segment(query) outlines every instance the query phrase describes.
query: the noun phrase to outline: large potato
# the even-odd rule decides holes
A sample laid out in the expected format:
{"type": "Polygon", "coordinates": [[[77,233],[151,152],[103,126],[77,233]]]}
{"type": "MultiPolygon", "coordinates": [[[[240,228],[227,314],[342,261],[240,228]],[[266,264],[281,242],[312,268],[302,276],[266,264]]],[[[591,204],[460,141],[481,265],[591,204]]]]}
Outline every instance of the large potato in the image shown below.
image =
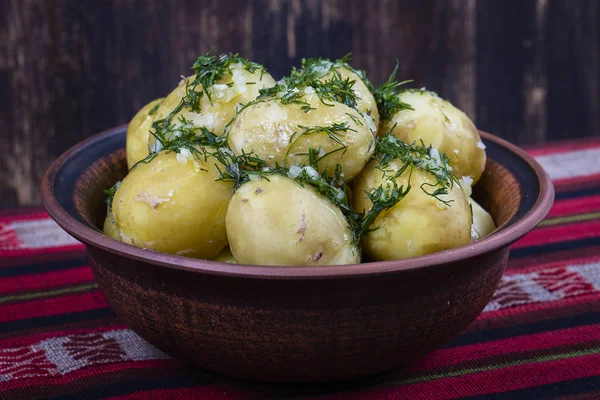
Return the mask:
{"type": "Polygon", "coordinates": [[[131,169],[134,164],[143,159],[149,154],[148,145],[150,134],[149,132],[152,126],[152,120],[163,98],[159,98],[154,100],[142,107],[129,123],[127,131],[126,142],[126,151],[128,167],[131,169]]]}
{"type": "Polygon", "coordinates": [[[231,199],[227,212],[226,222],[230,248],[236,261],[241,264],[297,266],[313,266],[337,264],[351,264],[360,262],[360,250],[352,243],[352,233],[345,218],[339,209],[309,186],[302,187],[291,178],[275,175],[266,180],[250,181],[239,188],[231,199]]]}
{"type": "MultiPolygon", "coordinates": [[[[397,185],[407,187],[410,178],[411,190],[402,200],[392,207],[381,212],[372,225],[376,229],[362,238],[363,248],[370,257],[376,260],[393,260],[419,256],[468,244],[471,238],[471,214],[467,197],[458,184],[454,184],[447,195],[439,196],[445,201],[453,201],[447,205],[424,192],[421,188],[422,183],[435,184],[437,180],[429,173],[416,169],[410,175],[410,167],[395,180],[397,185]]],[[[370,210],[372,206],[371,200],[365,196],[364,190],[368,192],[381,186],[385,188],[393,183],[390,177],[402,168],[402,162],[395,158],[386,169],[388,171],[386,176],[377,167],[377,160],[369,163],[354,182],[353,206],[356,211],[370,210]]],[[[426,187],[430,193],[433,188],[426,187]]]]}
{"type": "Polygon", "coordinates": [[[479,240],[493,232],[496,228],[495,224],[490,214],[480,205],[476,201],[469,197],[469,201],[472,208],[473,214],[473,222],[472,226],[471,231],[472,240],[479,240]]]}
{"type": "MultiPolygon", "coordinates": [[[[266,71],[256,70],[253,74],[246,70],[241,63],[231,66],[231,73],[207,89],[211,95],[212,105],[207,95],[203,96],[200,102],[200,114],[185,108],[173,116],[172,123],[177,124],[179,116],[191,121],[196,127],[204,126],[218,136],[222,135],[228,122],[236,115],[236,108],[240,105],[255,100],[262,88],[274,86],[275,82],[271,75],[266,71]]],[[[154,121],[158,121],[166,118],[180,103],[182,99],[186,94],[186,82],[192,83],[194,76],[190,76],[182,81],[165,99],[160,108],[154,116],[154,121]]],[[[155,137],[151,137],[149,142],[150,150],[154,150],[155,137]]],[[[200,84],[195,90],[202,91],[200,84]]]]}
{"type": "Polygon", "coordinates": [[[319,80],[326,81],[336,78],[336,72],[344,80],[349,79],[354,82],[353,91],[357,99],[357,109],[365,118],[369,127],[375,135],[376,134],[379,126],[379,115],[377,105],[374,97],[361,77],[356,71],[346,64],[340,63],[334,63],[323,61],[323,66],[326,70],[330,70],[319,80]]]}
{"type": "Polygon", "coordinates": [[[406,109],[400,110],[389,121],[385,122],[379,132],[380,136],[393,129],[393,135],[408,143],[423,141],[425,145],[430,145],[448,156],[455,176],[459,178],[466,177],[472,178],[472,184],[476,183],[484,170],[486,158],[485,149],[475,126],[467,115],[447,101],[440,98],[434,93],[421,90],[410,90],[399,93],[401,101],[411,106],[414,110],[406,109]]]}
{"type": "Polygon", "coordinates": [[[130,171],[117,190],[112,203],[112,211],[120,239],[137,246],[164,252],[198,258],[214,259],[227,244],[227,236],[225,230],[225,218],[228,202],[232,195],[232,184],[216,181],[220,176],[215,166],[217,162],[213,157],[197,159],[187,150],[182,149],[178,152],[161,152],[148,163],[139,165],[130,171]]]}
{"type": "Polygon", "coordinates": [[[309,90],[304,99],[313,109],[306,113],[296,104],[282,104],[277,100],[272,98],[252,104],[239,113],[230,130],[228,139],[229,146],[236,155],[252,152],[272,166],[276,164],[289,166],[308,164],[308,149],[322,149],[319,153],[323,155],[346,146],[346,151],[338,151],[321,159],[318,164],[319,173],[327,169],[329,175],[333,173],[337,164],[341,165],[345,180],[349,181],[359,173],[369,160],[374,150],[374,137],[361,115],[355,110],[341,103],[330,106],[323,104],[317,95],[309,90]],[[306,129],[330,128],[335,124],[345,124],[347,131],[338,130],[332,134],[322,131],[308,133],[306,129]]]}

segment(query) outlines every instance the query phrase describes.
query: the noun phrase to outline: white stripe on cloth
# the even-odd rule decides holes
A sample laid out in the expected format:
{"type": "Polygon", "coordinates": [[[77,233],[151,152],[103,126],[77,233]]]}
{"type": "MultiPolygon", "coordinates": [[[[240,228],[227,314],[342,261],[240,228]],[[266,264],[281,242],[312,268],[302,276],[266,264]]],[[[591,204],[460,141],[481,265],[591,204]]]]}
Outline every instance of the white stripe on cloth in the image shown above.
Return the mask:
{"type": "Polygon", "coordinates": [[[42,219],[38,220],[14,221],[9,224],[17,235],[20,244],[20,248],[31,249],[36,249],[52,247],[59,247],[78,244],[79,242],[63,230],[51,219],[42,219]]]}
{"type": "Polygon", "coordinates": [[[50,338],[28,346],[0,349],[0,382],[33,377],[52,377],[64,375],[83,368],[96,365],[134,361],[170,359],[169,356],[150,345],[129,329],[120,329],[106,332],[75,334],[50,338]]]}
{"type": "Polygon", "coordinates": [[[584,176],[592,175],[600,173],[600,148],[590,148],[592,149],[578,150],[569,152],[538,156],[536,159],[543,167],[547,172],[552,180],[559,180],[584,176]]]}

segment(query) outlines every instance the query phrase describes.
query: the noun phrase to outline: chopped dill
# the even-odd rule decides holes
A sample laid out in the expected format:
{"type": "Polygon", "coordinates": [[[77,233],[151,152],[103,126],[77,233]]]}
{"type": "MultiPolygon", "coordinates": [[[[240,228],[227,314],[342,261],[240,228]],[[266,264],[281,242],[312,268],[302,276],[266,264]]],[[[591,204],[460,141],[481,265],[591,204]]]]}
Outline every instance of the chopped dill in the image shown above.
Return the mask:
{"type": "Polygon", "coordinates": [[[406,103],[402,102],[399,95],[401,92],[400,86],[411,82],[413,81],[409,80],[399,82],[396,78],[399,66],[397,61],[395,66],[387,81],[383,84],[376,88],[371,87],[377,104],[381,122],[384,123],[388,121],[399,111],[406,109],[413,110],[412,106],[406,103]]]}
{"type": "Polygon", "coordinates": [[[287,165],[287,159],[292,149],[301,137],[312,134],[326,134],[330,140],[340,145],[341,146],[333,151],[344,151],[348,148],[341,138],[347,131],[356,131],[348,126],[347,122],[335,123],[329,126],[315,126],[311,127],[300,125],[297,127],[303,130],[298,134],[294,133],[290,138],[290,143],[284,157],[284,165],[287,165]]]}
{"type": "Polygon", "coordinates": [[[395,124],[387,134],[378,140],[374,158],[379,163],[378,168],[387,174],[390,171],[387,169],[392,161],[396,159],[402,161],[403,167],[390,177],[395,178],[401,176],[408,168],[421,170],[430,174],[437,180],[434,184],[423,183],[420,188],[427,194],[435,198],[446,205],[449,205],[452,200],[444,200],[440,196],[448,194],[448,189],[453,187],[454,183],[460,184],[457,178],[453,175],[448,156],[443,153],[439,153],[438,150],[426,145],[422,142],[418,145],[416,143],[408,144],[403,142],[395,137],[390,133],[395,129],[395,124]]]}
{"type": "Polygon", "coordinates": [[[160,106],[160,102],[159,102],[149,110],[148,115],[154,115],[158,110],[160,106]]]}
{"type": "Polygon", "coordinates": [[[107,208],[107,213],[110,213],[112,207],[112,203],[117,190],[119,187],[121,183],[121,181],[117,181],[112,187],[107,190],[103,190],[106,197],[105,202],[106,200],[107,208]]]}
{"type": "Polygon", "coordinates": [[[223,79],[232,75],[232,69],[234,65],[241,64],[244,69],[252,74],[259,70],[261,74],[261,80],[265,71],[264,67],[259,64],[249,61],[241,57],[237,54],[225,54],[218,56],[211,55],[208,53],[197,58],[192,67],[194,74],[192,77],[185,79],[185,94],[175,108],[163,119],[153,122],[150,132],[160,144],[164,148],[178,127],[172,120],[184,109],[188,109],[193,112],[197,113],[201,113],[201,100],[205,96],[212,106],[211,94],[209,89],[218,82],[223,79]]]}
{"type": "Polygon", "coordinates": [[[336,68],[332,68],[333,63],[329,60],[308,58],[302,60],[302,69],[293,68],[289,76],[285,77],[273,87],[261,89],[258,99],[271,98],[276,98],[281,104],[296,104],[300,105],[303,111],[308,112],[312,109],[305,99],[306,94],[305,89],[310,87],[318,97],[322,103],[329,106],[333,106],[335,102],[344,104],[352,108],[356,108],[357,102],[357,98],[353,88],[355,81],[349,78],[344,79],[336,68]],[[331,70],[331,77],[323,79],[331,70]]]}

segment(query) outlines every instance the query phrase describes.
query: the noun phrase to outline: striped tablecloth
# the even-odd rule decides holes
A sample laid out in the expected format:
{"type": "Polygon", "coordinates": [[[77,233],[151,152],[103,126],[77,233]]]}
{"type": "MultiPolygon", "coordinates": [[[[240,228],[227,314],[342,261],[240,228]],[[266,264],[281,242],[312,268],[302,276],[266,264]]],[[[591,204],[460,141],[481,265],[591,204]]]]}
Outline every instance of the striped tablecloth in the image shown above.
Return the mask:
{"type": "Polygon", "coordinates": [[[430,354],[408,370],[374,381],[332,386],[305,385],[292,387],[259,385],[231,381],[187,368],[147,344],[119,321],[94,282],[82,245],[67,235],[40,209],[7,210],[0,215],[0,399],[103,399],[181,399],[186,398],[227,399],[231,398],[426,399],[483,398],[487,399],[522,398],[600,399],[600,140],[556,144],[530,151],[549,172],[556,185],[556,202],[549,216],[539,227],[513,246],[509,266],[497,292],[478,319],[450,344],[430,354]]]}

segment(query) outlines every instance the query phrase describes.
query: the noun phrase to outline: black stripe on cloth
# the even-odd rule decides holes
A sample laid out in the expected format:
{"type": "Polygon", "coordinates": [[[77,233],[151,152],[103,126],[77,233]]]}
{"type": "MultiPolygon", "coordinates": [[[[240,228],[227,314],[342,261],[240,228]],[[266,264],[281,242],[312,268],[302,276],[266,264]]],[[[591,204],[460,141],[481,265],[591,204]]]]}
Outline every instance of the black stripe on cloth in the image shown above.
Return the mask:
{"type": "Polygon", "coordinates": [[[89,264],[87,257],[78,257],[78,258],[56,261],[52,261],[26,266],[21,266],[0,268],[0,278],[5,277],[10,277],[31,274],[62,270],[77,267],[85,266],[89,264]]]}
{"type": "Polygon", "coordinates": [[[587,187],[579,189],[567,191],[562,192],[558,191],[555,194],[555,200],[561,200],[574,198],[591,196],[600,194],[600,186],[596,187],[587,187]]]}
{"type": "Polygon", "coordinates": [[[479,343],[496,340],[525,335],[562,329],[579,326],[590,325],[600,323],[600,312],[595,312],[555,319],[534,322],[532,323],[475,332],[465,333],[457,337],[448,344],[443,348],[449,348],[479,343]]]}
{"type": "MultiPolygon", "coordinates": [[[[521,399],[525,400],[534,399],[538,400],[545,399],[551,399],[566,396],[586,393],[600,391],[600,376],[593,376],[591,377],[583,378],[549,384],[511,391],[493,394],[488,394],[463,398],[473,400],[506,400],[521,399]]],[[[598,397],[600,399],[600,392],[598,397]]]]}
{"type": "Polygon", "coordinates": [[[89,400],[102,399],[119,396],[151,390],[162,389],[167,389],[188,388],[200,386],[204,386],[213,382],[198,377],[188,376],[175,376],[177,377],[157,378],[155,377],[150,380],[131,380],[111,383],[106,385],[92,387],[69,395],[60,395],[53,397],[48,397],[47,400],[77,400],[84,399],[89,400]]]}
{"type": "Polygon", "coordinates": [[[510,257],[511,259],[536,256],[553,252],[578,249],[586,247],[600,245],[600,236],[594,237],[569,241],[559,242],[520,248],[510,250],[510,257]]]}
{"type": "Polygon", "coordinates": [[[116,315],[112,309],[105,307],[85,311],[73,312],[48,316],[43,316],[19,320],[0,323],[0,333],[15,332],[45,327],[82,322],[97,319],[115,317],[116,315]]]}

